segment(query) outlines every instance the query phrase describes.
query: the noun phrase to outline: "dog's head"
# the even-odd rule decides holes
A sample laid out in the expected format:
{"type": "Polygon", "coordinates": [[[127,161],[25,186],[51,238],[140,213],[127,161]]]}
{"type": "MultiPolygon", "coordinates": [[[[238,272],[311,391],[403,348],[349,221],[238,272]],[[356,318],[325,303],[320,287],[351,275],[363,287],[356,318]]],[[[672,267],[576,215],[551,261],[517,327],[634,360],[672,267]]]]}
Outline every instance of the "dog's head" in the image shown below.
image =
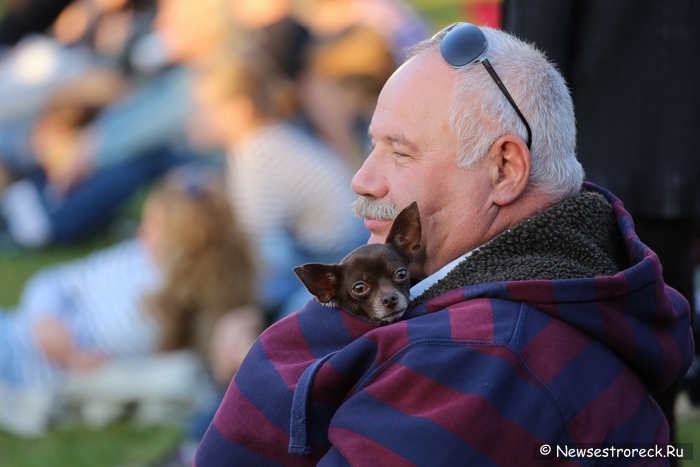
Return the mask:
{"type": "Polygon", "coordinates": [[[398,320],[409,306],[410,280],[408,265],[420,249],[421,231],[420,217],[417,205],[414,201],[398,215],[392,225],[385,244],[373,244],[361,246],[350,253],[338,264],[308,263],[293,269],[310,292],[319,302],[335,306],[341,306],[353,313],[379,323],[388,323],[398,320]]]}

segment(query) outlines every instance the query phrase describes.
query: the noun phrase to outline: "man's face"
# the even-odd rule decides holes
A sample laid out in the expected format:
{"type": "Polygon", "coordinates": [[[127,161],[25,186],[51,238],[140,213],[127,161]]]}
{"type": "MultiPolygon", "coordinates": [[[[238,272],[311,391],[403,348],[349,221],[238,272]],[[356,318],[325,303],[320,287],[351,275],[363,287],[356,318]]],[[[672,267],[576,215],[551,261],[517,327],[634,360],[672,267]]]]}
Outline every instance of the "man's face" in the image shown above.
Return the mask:
{"type": "MultiPolygon", "coordinates": [[[[488,165],[482,162],[469,169],[457,168],[457,138],[448,125],[454,84],[454,72],[442,59],[438,53],[426,53],[412,59],[401,67],[386,84],[380,95],[370,127],[370,135],[375,147],[352,181],[352,187],[356,194],[395,204],[399,210],[416,200],[420,210],[423,232],[421,253],[411,266],[411,273],[419,279],[427,276],[454,259],[486,241],[489,226],[495,214],[490,194],[490,182],[488,165]]],[[[370,243],[383,243],[392,224],[392,219],[370,218],[365,216],[365,227],[371,231],[370,243]]]]}

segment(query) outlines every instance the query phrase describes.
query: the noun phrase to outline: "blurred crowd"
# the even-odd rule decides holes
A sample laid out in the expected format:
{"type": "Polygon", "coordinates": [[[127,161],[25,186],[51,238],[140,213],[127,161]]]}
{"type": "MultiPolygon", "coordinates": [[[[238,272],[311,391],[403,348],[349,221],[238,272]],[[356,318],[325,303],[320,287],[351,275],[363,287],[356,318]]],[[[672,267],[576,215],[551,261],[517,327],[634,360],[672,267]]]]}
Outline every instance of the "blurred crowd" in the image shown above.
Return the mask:
{"type": "MultiPolygon", "coordinates": [[[[132,236],[78,260],[43,269],[28,280],[16,309],[0,313],[0,428],[25,437],[43,434],[54,420],[74,411],[84,423],[101,427],[137,403],[137,417],[155,422],[186,414],[188,442],[196,447],[241,360],[263,328],[297,309],[311,297],[291,269],[305,262],[335,262],[368,239],[360,220],[352,217],[350,179],[370,150],[366,131],[380,89],[400,62],[403,49],[431,35],[425,20],[401,0],[17,0],[5,4],[0,30],[0,255],[19,255],[23,252],[86,240],[118,221],[126,204],[148,189],[139,228],[132,236]]],[[[177,456],[188,463],[187,442],[177,456]]]]}
{"type": "Polygon", "coordinates": [[[243,142],[267,123],[290,122],[330,154],[349,169],[331,169],[340,176],[360,166],[366,151],[366,127],[377,93],[396,65],[402,48],[428,35],[423,20],[404,5],[394,1],[243,1],[205,0],[201,2],[130,0],[55,1],[22,0],[12,3],[0,26],[0,102],[0,178],[5,189],[2,197],[3,243],[31,249],[52,243],[76,241],[86,237],[110,220],[117,208],[139,188],[175,165],[204,157],[215,163],[225,160],[222,154],[240,151],[243,142]],[[240,86],[213,90],[217,65],[237,60],[251,68],[240,75],[240,86]],[[39,34],[39,13],[46,14],[45,3],[53,3],[57,14],[49,29],[39,34]],[[233,102],[250,100],[249,116],[233,102]],[[252,81],[244,83],[246,72],[252,81]]]}

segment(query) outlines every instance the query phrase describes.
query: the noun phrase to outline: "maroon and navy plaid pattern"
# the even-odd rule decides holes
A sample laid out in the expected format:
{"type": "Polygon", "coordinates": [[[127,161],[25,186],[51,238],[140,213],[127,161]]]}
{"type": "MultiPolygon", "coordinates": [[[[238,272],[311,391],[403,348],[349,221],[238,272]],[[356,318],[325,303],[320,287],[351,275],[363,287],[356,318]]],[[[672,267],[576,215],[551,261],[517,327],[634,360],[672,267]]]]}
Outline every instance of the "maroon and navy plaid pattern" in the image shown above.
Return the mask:
{"type": "MultiPolygon", "coordinates": [[[[631,219],[617,198],[599,188],[586,184],[586,189],[602,192],[613,205],[635,265],[613,276],[583,279],[500,282],[479,284],[451,291],[409,311],[407,319],[381,328],[343,311],[331,309],[314,302],[268,329],[257,341],[232,382],[224,400],[197,453],[196,467],[232,465],[435,466],[457,465],[504,466],[543,465],[535,459],[533,447],[541,443],[575,446],[666,443],[669,429],[662,412],[649,395],[681,378],[691,363],[693,346],[687,301],[663,283],[658,257],[637,239],[631,219]]],[[[663,459],[616,459],[615,465],[664,465],[663,459]]],[[[559,459],[557,465],[588,465],[585,459],[559,459]]]]}

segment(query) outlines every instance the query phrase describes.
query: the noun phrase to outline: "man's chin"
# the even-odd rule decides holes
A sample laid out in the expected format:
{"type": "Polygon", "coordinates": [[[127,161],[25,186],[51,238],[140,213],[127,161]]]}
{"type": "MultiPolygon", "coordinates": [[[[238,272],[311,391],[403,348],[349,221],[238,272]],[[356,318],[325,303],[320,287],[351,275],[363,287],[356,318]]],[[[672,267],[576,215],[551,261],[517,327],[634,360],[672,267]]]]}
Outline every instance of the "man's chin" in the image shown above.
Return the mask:
{"type": "Polygon", "coordinates": [[[370,231],[371,235],[368,241],[369,244],[376,243],[385,243],[387,236],[393,222],[392,220],[376,219],[365,219],[364,224],[365,228],[370,231]]]}

